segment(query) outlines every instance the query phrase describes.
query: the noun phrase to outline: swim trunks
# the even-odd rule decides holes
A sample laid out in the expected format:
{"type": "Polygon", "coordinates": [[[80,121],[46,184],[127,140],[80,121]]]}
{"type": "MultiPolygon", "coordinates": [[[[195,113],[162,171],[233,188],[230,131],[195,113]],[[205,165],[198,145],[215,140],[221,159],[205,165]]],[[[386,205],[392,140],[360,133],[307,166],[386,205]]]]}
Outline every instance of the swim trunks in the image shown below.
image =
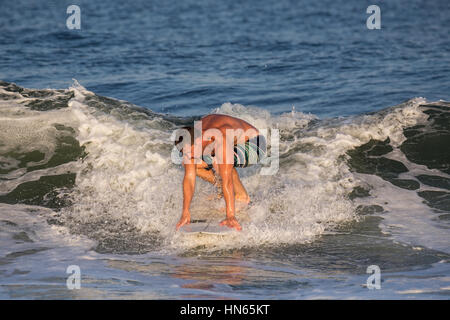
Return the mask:
{"type": "MultiPolygon", "coordinates": [[[[265,137],[262,134],[248,140],[243,144],[238,144],[234,146],[234,167],[244,168],[249,166],[255,164],[259,163],[266,155],[267,149],[265,137]]],[[[209,170],[213,168],[211,156],[203,156],[202,158],[208,166],[206,169],[209,170]]]]}

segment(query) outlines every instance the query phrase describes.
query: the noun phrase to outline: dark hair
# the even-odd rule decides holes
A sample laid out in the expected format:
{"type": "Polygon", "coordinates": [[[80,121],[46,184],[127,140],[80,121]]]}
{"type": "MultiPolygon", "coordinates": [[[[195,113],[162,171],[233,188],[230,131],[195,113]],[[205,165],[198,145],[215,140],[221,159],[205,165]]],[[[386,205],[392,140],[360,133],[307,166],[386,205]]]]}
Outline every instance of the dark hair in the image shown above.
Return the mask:
{"type": "Polygon", "coordinates": [[[201,132],[193,126],[186,126],[179,129],[178,130],[187,130],[190,136],[190,141],[184,141],[184,137],[181,133],[178,137],[178,138],[174,143],[178,150],[181,152],[186,143],[188,143],[191,145],[195,144],[194,143],[195,132],[198,136],[201,136],[201,132]]]}

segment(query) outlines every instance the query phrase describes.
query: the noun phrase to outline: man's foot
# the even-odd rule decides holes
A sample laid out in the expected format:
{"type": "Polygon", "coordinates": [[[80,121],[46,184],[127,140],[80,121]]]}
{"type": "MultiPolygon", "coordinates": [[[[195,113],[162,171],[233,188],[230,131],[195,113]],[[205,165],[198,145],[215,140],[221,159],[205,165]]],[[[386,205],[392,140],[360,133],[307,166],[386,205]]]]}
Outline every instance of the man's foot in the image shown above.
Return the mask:
{"type": "Polygon", "coordinates": [[[178,231],[183,225],[190,224],[190,214],[183,214],[176,226],[176,230],[178,231]]]}
{"type": "Polygon", "coordinates": [[[210,201],[220,199],[222,198],[222,194],[214,193],[216,194],[212,194],[207,197],[207,200],[210,201]]]}
{"type": "MultiPolygon", "coordinates": [[[[237,201],[235,203],[235,212],[238,213],[243,210],[247,208],[249,204],[249,203],[237,201]]],[[[226,213],[226,206],[224,206],[219,208],[219,211],[223,213],[226,213]]]]}
{"type": "Polygon", "coordinates": [[[224,220],[220,222],[221,227],[222,226],[226,226],[231,228],[235,228],[236,230],[241,231],[242,229],[242,228],[238,222],[235,217],[231,218],[227,218],[224,220]]]}
{"type": "Polygon", "coordinates": [[[235,196],[235,200],[245,204],[249,204],[250,202],[250,197],[246,194],[236,194],[235,196]]]}

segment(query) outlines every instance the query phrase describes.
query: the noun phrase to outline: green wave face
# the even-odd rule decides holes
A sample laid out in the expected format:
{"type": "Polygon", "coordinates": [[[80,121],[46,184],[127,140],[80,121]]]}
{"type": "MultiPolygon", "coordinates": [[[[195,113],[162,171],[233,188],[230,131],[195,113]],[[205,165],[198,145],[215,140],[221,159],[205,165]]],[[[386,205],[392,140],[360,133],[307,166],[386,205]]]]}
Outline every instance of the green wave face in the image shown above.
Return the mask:
{"type": "Polygon", "coordinates": [[[423,113],[428,116],[426,123],[404,128],[403,133],[406,139],[399,147],[392,147],[389,138],[383,141],[372,139],[367,143],[347,152],[349,165],[352,171],[360,173],[376,175],[398,187],[408,190],[415,190],[420,197],[431,207],[442,213],[442,218],[446,219],[450,210],[450,178],[446,175],[450,175],[450,109],[448,104],[442,103],[441,105],[427,104],[420,107],[423,113]],[[400,174],[408,174],[409,170],[401,161],[388,158],[385,156],[391,154],[394,150],[404,155],[411,163],[424,166],[429,169],[427,174],[421,173],[411,173],[409,179],[400,178],[400,174]]]}

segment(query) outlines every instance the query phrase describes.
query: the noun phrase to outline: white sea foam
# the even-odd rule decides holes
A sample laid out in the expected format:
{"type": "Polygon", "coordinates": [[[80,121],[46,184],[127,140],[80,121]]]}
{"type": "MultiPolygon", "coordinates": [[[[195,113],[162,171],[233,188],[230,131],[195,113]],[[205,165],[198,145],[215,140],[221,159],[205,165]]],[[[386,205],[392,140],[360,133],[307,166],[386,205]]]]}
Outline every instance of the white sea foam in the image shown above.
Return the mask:
{"type": "MultiPolygon", "coordinates": [[[[280,147],[282,166],[276,176],[263,176],[258,174],[259,166],[239,171],[253,201],[242,220],[243,232],[236,232],[218,242],[205,239],[188,237],[176,232],[174,227],[181,213],[182,195],[181,191],[182,169],[170,162],[171,143],[169,139],[171,132],[155,129],[154,120],[142,120],[139,126],[134,126],[110,114],[100,113],[85,104],[85,97],[90,93],[80,86],[74,86],[75,98],[70,101],[69,106],[78,123],[77,138],[86,148],[88,155],[83,164],[85,169],[78,172],[74,205],[66,210],[67,214],[82,222],[94,221],[100,217],[127,222],[144,231],[157,233],[162,240],[162,249],[184,249],[206,244],[215,248],[227,248],[267,244],[271,245],[307,242],[339,223],[356,218],[355,204],[345,196],[360,182],[340,157],[348,150],[374,139],[385,140],[389,135],[393,145],[399,145],[404,139],[401,129],[425,118],[417,107],[424,100],[416,99],[403,106],[385,113],[356,117],[351,121],[335,122],[314,128],[308,127],[317,117],[294,111],[277,117],[259,108],[226,103],[213,112],[238,116],[259,128],[280,128],[282,139],[280,147]]],[[[206,202],[203,198],[214,189],[201,181],[197,182],[197,195],[194,199],[192,213],[193,219],[202,206],[209,206],[212,211],[222,204],[222,200],[206,202]]]]}
{"type": "Polygon", "coordinates": [[[64,164],[54,167],[27,172],[27,167],[38,166],[47,163],[55,154],[59,139],[72,133],[65,130],[58,129],[56,125],[62,125],[77,128],[78,124],[71,111],[67,109],[61,109],[51,110],[44,112],[32,110],[24,107],[21,103],[26,103],[32,101],[32,98],[17,97],[13,94],[0,89],[2,94],[9,94],[17,99],[0,101],[0,153],[4,155],[0,157],[0,169],[12,171],[0,175],[3,180],[0,186],[0,195],[5,194],[11,191],[20,184],[27,181],[33,181],[37,180],[42,176],[59,174],[67,172],[74,164],[64,164]],[[24,155],[34,151],[39,151],[44,157],[38,161],[29,161],[19,168],[20,161],[16,158],[19,154],[24,155]]]}
{"type": "Polygon", "coordinates": [[[84,236],[71,235],[65,227],[56,225],[49,225],[47,221],[55,215],[54,211],[50,209],[36,206],[22,205],[18,204],[14,205],[0,203],[0,209],[2,223],[8,224],[8,228],[2,228],[1,232],[2,238],[2,245],[0,248],[0,256],[6,256],[10,253],[17,251],[22,251],[32,249],[37,247],[42,248],[68,247],[73,246],[78,248],[80,253],[96,244],[84,236]],[[26,241],[14,241],[14,237],[10,236],[20,232],[27,234],[26,241]]]}
{"type": "Polygon", "coordinates": [[[33,165],[47,162],[54,153],[57,139],[61,133],[55,128],[54,124],[74,124],[72,119],[66,109],[52,110],[45,112],[34,111],[25,108],[16,101],[0,101],[1,114],[0,117],[0,140],[1,141],[0,150],[3,154],[9,152],[24,153],[38,150],[45,154],[45,158],[38,163],[33,163],[33,165]]]}
{"type": "MultiPolygon", "coordinates": [[[[252,200],[252,205],[243,215],[237,214],[244,231],[234,233],[218,242],[200,238],[189,238],[175,231],[175,225],[180,215],[182,202],[181,182],[183,173],[181,167],[170,162],[172,146],[170,139],[172,125],[165,125],[162,117],[129,119],[117,112],[104,112],[89,105],[87,99],[96,98],[94,94],[76,83],[70,90],[75,94],[67,108],[43,112],[25,110],[15,102],[7,101],[8,113],[2,112],[1,125],[8,127],[9,137],[4,137],[8,143],[1,148],[19,145],[26,151],[32,150],[28,146],[44,151],[46,160],[53,154],[58,134],[54,124],[63,124],[75,129],[75,136],[87,153],[86,158],[54,168],[24,174],[21,168],[7,175],[13,180],[1,187],[0,192],[8,192],[23,181],[36,180],[42,175],[61,172],[70,168],[77,173],[75,190],[71,194],[73,205],[62,210],[62,216],[67,217],[67,224],[90,224],[105,221],[112,223],[125,222],[138,230],[156,234],[160,240],[158,247],[163,250],[183,249],[204,245],[214,249],[250,246],[288,244],[309,242],[341,222],[357,219],[355,208],[359,203],[349,200],[347,196],[355,186],[372,184],[371,200],[388,197],[379,190],[387,190],[386,186],[364,176],[352,173],[342,156],[349,150],[373,139],[384,140],[389,136],[392,146],[397,147],[404,141],[403,128],[425,121],[427,117],[417,108],[424,100],[419,98],[382,112],[338,120],[319,120],[314,116],[294,111],[276,116],[262,109],[227,103],[212,112],[232,115],[244,119],[259,129],[276,128],[280,130],[280,171],[274,176],[259,175],[259,165],[239,171],[252,200]]],[[[192,205],[192,215],[209,210],[216,212],[218,207],[223,206],[223,200],[205,201],[206,196],[214,192],[213,187],[202,181],[197,182],[197,192],[192,205]]],[[[409,196],[405,198],[419,203],[420,199],[409,196]]],[[[400,156],[394,152],[389,157],[400,156]]]]}

